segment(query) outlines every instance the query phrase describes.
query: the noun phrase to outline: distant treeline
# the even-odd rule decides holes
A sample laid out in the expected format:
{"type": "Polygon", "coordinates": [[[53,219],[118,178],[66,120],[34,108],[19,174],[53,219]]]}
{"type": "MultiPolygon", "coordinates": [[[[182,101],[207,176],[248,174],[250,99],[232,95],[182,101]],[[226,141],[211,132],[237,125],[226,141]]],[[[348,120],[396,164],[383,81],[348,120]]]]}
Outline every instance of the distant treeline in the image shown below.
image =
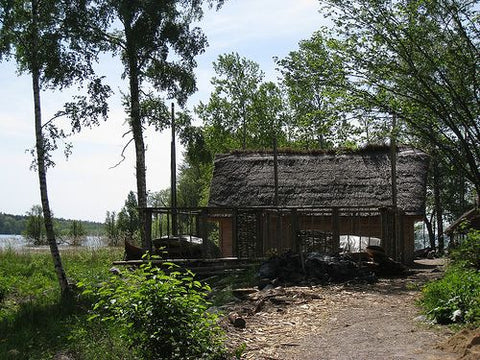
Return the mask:
{"type": "MultiPolygon", "coordinates": [[[[28,215],[15,215],[0,213],[0,234],[15,235],[21,235],[25,231],[28,217],[28,215]]],[[[103,235],[104,231],[104,224],[96,222],[88,221],[80,221],[87,235],[103,235]]],[[[62,234],[67,232],[73,220],[69,220],[61,218],[54,220],[55,224],[55,229],[57,233],[62,234]]]]}

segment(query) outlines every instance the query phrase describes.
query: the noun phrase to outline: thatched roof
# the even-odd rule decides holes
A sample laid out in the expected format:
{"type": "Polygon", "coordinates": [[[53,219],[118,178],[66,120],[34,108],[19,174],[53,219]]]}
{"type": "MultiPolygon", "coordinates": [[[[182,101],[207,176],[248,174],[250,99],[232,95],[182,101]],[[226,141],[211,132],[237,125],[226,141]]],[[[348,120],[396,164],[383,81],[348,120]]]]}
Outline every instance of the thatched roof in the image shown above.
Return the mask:
{"type": "MultiPolygon", "coordinates": [[[[388,147],[383,147],[342,154],[279,152],[278,159],[279,206],[308,206],[329,207],[368,206],[383,207],[392,205],[391,190],[391,166],[388,147]]],[[[218,155],[215,160],[209,206],[243,207],[254,206],[274,206],[274,169],[273,154],[269,152],[242,152],[225,155],[218,155]]],[[[397,151],[397,172],[398,206],[408,214],[419,215],[424,214],[428,157],[425,153],[416,150],[404,148],[397,151]]]]}
{"type": "Polygon", "coordinates": [[[461,215],[458,219],[449,226],[444,232],[450,236],[451,236],[455,233],[465,234],[472,229],[480,230],[480,210],[475,207],[461,215]]]}

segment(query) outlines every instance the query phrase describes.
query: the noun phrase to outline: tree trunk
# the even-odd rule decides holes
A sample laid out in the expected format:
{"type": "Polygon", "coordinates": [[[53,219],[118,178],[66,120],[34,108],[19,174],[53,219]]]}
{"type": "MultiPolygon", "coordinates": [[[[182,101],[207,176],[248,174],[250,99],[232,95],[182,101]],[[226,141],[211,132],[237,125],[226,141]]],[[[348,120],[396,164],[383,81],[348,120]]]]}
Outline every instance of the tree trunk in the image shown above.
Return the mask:
{"type": "Polygon", "coordinates": [[[130,28],[126,26],[125,30],[127,46],[127,51],[129,71],[130,105],[130,124],[132,131],[135,145],[136,163],[137,196],[138,200],[140,227],[140,232],[143,249],[151,249],[151,244],[147,244],[145,233],[146,218],[144,209],[147,207],[146,167],[145,162],[145,148],[144,144],[142,122],[140,110],[140,92],[138,64],[134,41],[132,37],[130,28]]]}
{"type": "Polygon", "coordinates": [[[435,234],[433,230],[432,222],[425,216],[424,218],[424,222],[426,226],[429,238],[429,245],[432,250],[434,250],[436,249],[435,238],[435,234]]]}
{"type": "Polygon", "coordinates": [[[441,201],[440,186],[441,188],[440,171],[438,162],[438,158],[434,155],[433,160],[433,169],[434,175],[433,173],[434,191],[434,202],[436,217],[437,232],[438,244],[438,251],[442,254],[444,250],[444,245],[443,222],[443,209],[441,201]]]}
{"type": "MultiPolygon", "coordinates": [[[[67,295],[69,291],[68,281],[64,270],[55,237],[51,212],[48,197],[46,171],[44,141],[42,129],[40,90],[40,72],[38,64],[36,62],[36,48],[35,44],[30,44],[34,50],[32,53],[32,84],[34,100],[35,133],[36,139],[37,169],[39,180],[40,191],[46,234],[55,269],[61,290],[62,295],[67,295]]],[[[36,1],[32,1],[32,18],[35,25],[37,16],[37,5],[36,1]]],[[[34,42],[38,37],[33,37],[34,42]]]]}

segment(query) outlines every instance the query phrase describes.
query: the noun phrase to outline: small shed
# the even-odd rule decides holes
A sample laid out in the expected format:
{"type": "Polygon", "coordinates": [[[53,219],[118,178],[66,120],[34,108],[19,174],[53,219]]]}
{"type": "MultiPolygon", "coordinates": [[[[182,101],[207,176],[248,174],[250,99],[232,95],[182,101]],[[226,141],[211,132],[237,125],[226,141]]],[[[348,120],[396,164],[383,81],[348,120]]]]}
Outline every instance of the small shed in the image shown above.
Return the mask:
{"type": "Polygon", "coordinates": [[[468,211],[463,214],[448,227],[444,232],[449,236],[451,245],[455,245],[459,243],[467,233],[471,230],[480,230],[480,211],[478,207],[474,207],[468,211]]]}
{"type": "Polygon", "coordinates": [[[398,148],[396,155],[396,165],[397,209],[392,208],[392,170],[389,147],[375,147],[356,151],[340,152],[319,152],[279,151],[275,165],[273,152],[238,152],[216,156],[210,193],[209,208],[235,208],[235,216],[216,216],[219,226],[219,244],[224,256],[248,256],[265,254],[269,251],[297,250],[316,240],[322,242],[326,253],[340,251],[340,236],[358,236],[378,238],[389,255],[406,263],[413,261],[414,247],[414,224],[424,218],[428,157],[425,153],[411,148],[398,148]],[[275,166],[277,169],[277,188],[275,185],[275,166]]]}

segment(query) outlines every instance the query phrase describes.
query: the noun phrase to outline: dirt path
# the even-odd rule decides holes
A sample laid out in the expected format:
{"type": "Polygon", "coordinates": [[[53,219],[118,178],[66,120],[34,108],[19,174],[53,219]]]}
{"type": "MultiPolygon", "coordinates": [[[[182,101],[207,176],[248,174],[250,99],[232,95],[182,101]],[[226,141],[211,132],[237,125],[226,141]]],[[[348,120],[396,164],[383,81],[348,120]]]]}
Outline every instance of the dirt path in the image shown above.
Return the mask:
{"type": "Polygon", "coordinates": [[[442,264],[437,261],[428,260],[418,264],[412,273],[403,278],[383,279],[374,284],[279,288],[269,290],[250,295],[249,299],[232,306],[227,310],[236,312],[246,320],[246,329],[236,329],[225,321],[229,341],[232,346],[246,345],[242,358],[260,360],[283,360],[298,359],[306,360],[329,359],[411,359],[438,360],[457,359],[459,355],[440,349],[437,345],[445,342],[452,334],[445,328],[428,325],[419,318],[419,311],[415,304],[420,294],[420,288],[428,280],[439,276],[442,264]]]}

